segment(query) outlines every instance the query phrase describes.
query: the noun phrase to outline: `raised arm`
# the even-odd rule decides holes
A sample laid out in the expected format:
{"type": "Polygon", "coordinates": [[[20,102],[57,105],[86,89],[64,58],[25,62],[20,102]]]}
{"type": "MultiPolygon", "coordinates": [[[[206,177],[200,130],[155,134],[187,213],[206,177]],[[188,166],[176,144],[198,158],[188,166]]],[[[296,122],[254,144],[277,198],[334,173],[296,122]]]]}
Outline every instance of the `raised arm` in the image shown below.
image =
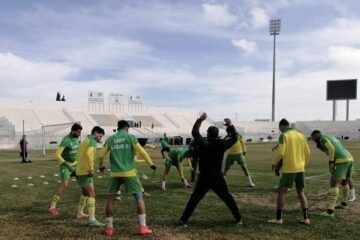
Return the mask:
{"type": "Polygon", "coordinates": [[[194,139],[195,143],[201,143],[203,142],[203,138],[200,133],[200,127],[203,121],[207,118],[207,114],[205,113],[204,113],[199,117],[201,118],[197,119],[193,127],[192,131],[192,135],[194,139]]]}

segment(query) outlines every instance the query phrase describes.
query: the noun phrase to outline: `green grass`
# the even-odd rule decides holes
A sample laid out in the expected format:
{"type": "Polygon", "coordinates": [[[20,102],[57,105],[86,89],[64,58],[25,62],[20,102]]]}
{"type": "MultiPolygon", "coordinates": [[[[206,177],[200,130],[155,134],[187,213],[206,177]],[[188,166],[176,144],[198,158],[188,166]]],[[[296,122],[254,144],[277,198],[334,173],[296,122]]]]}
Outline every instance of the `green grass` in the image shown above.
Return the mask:
{"type": "MultiPolygon", "coordinates": [[[[310,207],[312,226],[301,226],[296,222],[303,216],[294,190],[290,191],[287,197],[285,217],[285,224],[281,226],[268,225],[267,220],[273,218],[275,213],[276,193],[274,189],[280,179],[271,173],[271,160],[273,156],[271,144],[249,144],[247,158],[248,167],[252,173],[256,188],[252,189],[246,187],[247,182],[239,166],[235,165],[231,169],[227,179],[230,191],[234,196],[243,214],[245,226],[239,227],[234,224],[231,214],[223,203],[211,192],[207,194],[196,210],[189,222],[189,229],[180,229],[175,226],[183,210],[192,190],[182,188],[176,171],[172,168],[167,192],[160,192],[160,179],[164,169],[164,163],[157,151],[150,153],[159,168],[154,175],[147,165],[138,165],[139,172],[148,176],[149,180],[142,180],[145,190],[152,195],[146,198],[148,224],[154,229],[154,234],[144,239],[305,239],[357,239],[360,226],[360,206],[359,202],[350,203],[350,209],[336,212],[336,217],[332,219],[323,219],[317,216],[326,206],[327,191],[329,178],[326,156],[312,147],[312,155],[311,162],[307,169],[306,176],[319,176],[306,180],[307,187],[306,191],[310,207]]],[[[76,182],[71,182],[59,204],[60,215],[55,217],[49,216],[47,210],[51,198],[58,184],[58,178],[53,175],[59,172],[57,164],[51,157],[52,152],[48,152],[48,157],[40,157],[40,152],[30,152],[33,164],[20,164],[17,151],[1,151],[0,156],[1,165],[0,186],[0,239],[107,239],[103,233],[103,229],[93,229],[86,226],[86,221],[73,219],[80,194],[80,189],[76,182]],[[33,188],[26,185],[30,183],[34,183],[33,188]],[[43,185],[44,181],[48,181],[50,185],[43,185]],[[19,186],[16,188],[10,188],[14,184],[19,186]],[[12,179],[16,177],[21,179],[17,181],[12,179]],[[45,175],[45,180],[39,177],[45,175]],[[32,176],[31,180],[26,178],[32,176]]],[[[141,239],[135,232],[138,224],[133,197],[124,193],[122,201],[117,202],[114,225],[116,229],[116,235],[113,239],[141,239]]],[[[106,199],[106,178],[100,179],[95,175],[95,182],[97,194],[96,200],[97,214],[98,220],[104,221],[104,210],[106,199]]],[[[353,154],[356,160],[360,157],[360,142],[345,142],[346,146],[353,154]]],[[[186,176],[190,176],[190,171],[185,167],[186,176]]],[[[355,175],[354,180],[358,183],[359,177],[355,175]]]]}

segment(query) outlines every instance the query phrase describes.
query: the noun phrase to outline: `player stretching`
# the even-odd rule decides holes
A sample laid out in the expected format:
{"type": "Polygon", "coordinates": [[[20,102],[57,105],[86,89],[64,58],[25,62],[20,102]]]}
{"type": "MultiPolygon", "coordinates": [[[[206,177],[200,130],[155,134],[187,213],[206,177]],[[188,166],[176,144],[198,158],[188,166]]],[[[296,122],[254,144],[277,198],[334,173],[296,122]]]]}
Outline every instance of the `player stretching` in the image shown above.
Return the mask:
{"type": "Polygon", "coordinates": [[[304,175],[305,167],[310,159],[310,150],[306,139],[304,135],[298,131],[289,127],[289,123],[286,119],[282,119],[279,124],[279,128],[282,133],[279,138],[279,145],[277,149],[277,153],[272,164],[272,171],[278,172],[279,165],[282,163],[282,176],[279,184],[277,204],[277,208],[276,219],[269,220],[270,223],[279,224],[283,224],[283,220],[282,216],[285,205],[286,194],[289,188],[292,188],[294,181],[296,184],[297,193],[303,210],[303,219],[299,222],[306,225],[310,224],[307,199],[304,193],[304,189],[305,185],[304,180],[305,176],[304,175]]]}
{"type": "Polygon", "coordinates": [[[64,192],[68,185],[68,182],[71,176],[75,175],[75,170],[77,162],[76,161],[76,155],[78,150],[79,144],[79,138],[81,134],[82,129],[82,125],[75,123],[71,128],[71,132],[63,138],[59,146],[56,151],[55,156],[56,159],[60,165],[60,175],[61,183],[52,199],[50,207],[48,211],[50,215],[58,215],[59,213],[56,207],[57,204],[64,192]]]}
{"type": "Polygon", "coordinates": [[[322,135],[319,130],[314,130],[311,135],[312,139],[317,143],[317,147],[322,151],[328,155],[329,159],[329,168],[332,175],[331,182],[331,187],[330,191],[329,196],[328,210],[320,214],[320,216],[329,217],[334,217],[334,209],[343,209],[347,208],[347,203],[349,195],[349,187],[348,182],[351,177],[353,170],[353,158],[351,154],[346,150],[339,140],[334,137],[330,136],[322,135]],[[339,195],[339,191],[340,184],[342,187],[342,200],[340,205],[335,206],[339,195]]]}
{"type": "Polygon", "coordinates": [[[79,201],[78,210],[76,215],[78,219],[85,217],[89,217],[88,222],[89,226],[97,227],[106,225],[96,220],[95,215],[95,191],[93,178],[94,172],[94,159],[96,152],[96,146],[97,142],[100,142],[101,138],[105,134],[104,129],[96,125],[92,130],[90,135],[88,135],[84,141],[80,144],[78,152],[76,159],[78,164],[77,165],[76,171],[78,182],[82,190],[82,194],[79,201]],[[86,205],[88,210],[89,215],[82,213],[86,205]]]}
{"type": "MultiPolygon", "coordinates": [[[[224,177],[226,177],[227,173],[232,165],[236,162],[240,165],[245,175],[248,179],[248,186],[251,187],[255,187],[255,185],[253,182],[248,169],[246,165],[245,159],[246,151],[246,147],[245,142],[243,138],[239,133],[238,135],[238,141],[229,149],[226,161],[224,172],[224,177]]],[[[227,131],[228,137],[227,135],[226,139],[231,137],[229,132],[227,131]]]]}
{"type": "Polygon", "coordinates": [[[128,133],[128,130],[130,126],[127,121],[122,120],[118,122],[118,132],[108,138],[103,148],[99,154],[99,165],[102,172],[105,170],[104,163],[104,158],[110,150],[110,167],[111,171],[108,186],[109,197],[108,198],[106,208],[106,236],[113,236],[114,232],[113,223],[114,206],[116,201],[117,193],[121,185],[124,184],[126,192],[133,194],[137,205],[137,210],[140,226],[138,230],[139,234],[144,235],[151,234],[152,230],[146,225],[145,205],[142,194],[142,187],[136,175],[135,152],[138,152],[147,162],[154,171],[156,168],[153,164],[151,159],[144,149],[140,145],[136,137],[128,133]]]}
{"type": "Polygon", "coordinates": [[[165,157],[164,152],[165,152],[169,153],[171,148],[169,141],[169,139],[167,137],[166,133],[164,133],[164,136],[162,140],[161,141],[161,153],[164,159],[165,157]]]}
{"type": "Polygon", "coordinates": [[[166,158],[165,167],[165,171],[163,175],[162,187],[162,191],[166,191],[166,183],[168,176],[169,173],[172,166],[175,166],[177,169],[182,182],[184,183],[184,187],[187,188],[191,188],[192,186],[188,183],[186,178],[184,176],[182,162],[187,157],[190,168],[192,169],[191,164],[190,158],[190,153],[189,149],[185,148],[178,148],[171,151],[170,152],[166,158]]]}

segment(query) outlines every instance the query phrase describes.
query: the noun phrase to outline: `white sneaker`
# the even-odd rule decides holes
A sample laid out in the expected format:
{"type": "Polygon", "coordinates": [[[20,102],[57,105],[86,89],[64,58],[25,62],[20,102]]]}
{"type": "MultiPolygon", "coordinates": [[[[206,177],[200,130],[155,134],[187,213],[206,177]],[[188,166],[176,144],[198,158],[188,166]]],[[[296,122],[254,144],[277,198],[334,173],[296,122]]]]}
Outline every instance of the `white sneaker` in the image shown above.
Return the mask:
{"type": "Polygon", "coordinates": [[[356,200],[356,196],[350,196],[348,200],[350,202],[354,202],[356,200]]]}
{"type": "Polygon", "coordinates": [[[257,186],[253,183],[250,183],[249,182],[248,187],[254,187],[257,186]]]}

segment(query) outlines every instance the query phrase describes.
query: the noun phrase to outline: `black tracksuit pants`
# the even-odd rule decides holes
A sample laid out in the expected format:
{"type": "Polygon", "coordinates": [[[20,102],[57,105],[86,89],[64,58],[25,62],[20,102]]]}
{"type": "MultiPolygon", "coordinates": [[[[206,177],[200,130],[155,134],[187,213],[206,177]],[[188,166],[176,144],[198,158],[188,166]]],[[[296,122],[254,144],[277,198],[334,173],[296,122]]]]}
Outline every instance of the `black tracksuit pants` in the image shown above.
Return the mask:
{"type": "Polygon", "coordinates": [[[192,156],[192,165],[193,171],[191,173],[191,182],[195,182],[196,178],[196,173],[198,165],[198,160],[200,159],[196,156],[192,156]]]}
{"type": "Polygon", "coordinates": [[[210,189],[214,191],[230,210],[236,221],[241,221],[241,216],[240,211],[235,201],[232,196],[229,192],[224,178],[222,174],[212,174],[206,175],[200,173],[197,183],[193,192],[188,202],[186,207],[180,220],[185,224],[191,216],[197,205],[210,189]]]}

